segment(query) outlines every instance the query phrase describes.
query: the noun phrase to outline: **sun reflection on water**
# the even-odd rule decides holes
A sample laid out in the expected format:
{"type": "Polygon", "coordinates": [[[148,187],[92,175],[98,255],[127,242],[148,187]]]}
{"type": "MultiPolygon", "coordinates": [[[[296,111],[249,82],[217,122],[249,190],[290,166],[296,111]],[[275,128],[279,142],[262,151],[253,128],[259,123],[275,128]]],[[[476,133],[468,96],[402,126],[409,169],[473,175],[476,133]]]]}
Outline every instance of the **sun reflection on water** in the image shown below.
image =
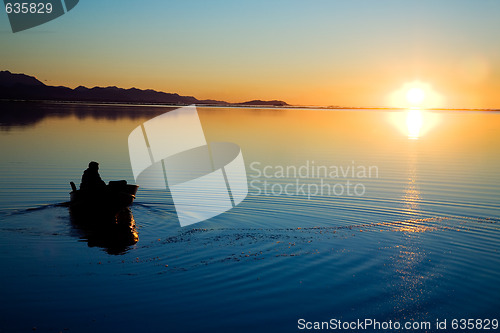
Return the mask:
{"type": "Polygon", "coordinates": [[[422,137],[439,124],[441,116],[437,113],[430,110],[425,110],[417,108],[412,108],[405,111],[391,113],[389,117],[390,122],[410,140],[416,140],[422,137]]]}
{"type": "MultiPolygon", "coordinates": [[[[393,286],[395,291],[394,298],[395,305],[394,310],[402,316],[411,315],[408,309],[418,307],[421,301],[420,297],[424,295],[424,283],[425,279],[421,272],[421,265],[425,261],[426,255],[419,243],[419,233],[427,231],[425,226],[425,222],[418,218],[420,209],[421,195],[418,185],[418,179],[416,155],[410,151],[407,180],[405,189],[402,198],[403,208],[408,218],[399,225],[395,230],[403,235],[401,244],[397,246],[397,251],[394,258],[393,268],[395,276],[400,277],[395,282],[393,286]]],[[[411,127],[408,121],[408,135],[413,134],[418,138],[419,127],[411,127]]],[[[413,117],[419,117],[419,114],[412,114],[408,113],[408,118],[413,117]]],[[[418,124],[418,119],[412,119],[418,124]]],[[[410,123],[413,126],[414,122],[410,123]]]]}
{"type": "Polygon", "coordinates": [[[422,128],[423,123],[423,119],[421,110],[417,109],[410,109],[407,113],[406,117],[406,121],[408,136],[409,139],[418,139],[422,128]]]}

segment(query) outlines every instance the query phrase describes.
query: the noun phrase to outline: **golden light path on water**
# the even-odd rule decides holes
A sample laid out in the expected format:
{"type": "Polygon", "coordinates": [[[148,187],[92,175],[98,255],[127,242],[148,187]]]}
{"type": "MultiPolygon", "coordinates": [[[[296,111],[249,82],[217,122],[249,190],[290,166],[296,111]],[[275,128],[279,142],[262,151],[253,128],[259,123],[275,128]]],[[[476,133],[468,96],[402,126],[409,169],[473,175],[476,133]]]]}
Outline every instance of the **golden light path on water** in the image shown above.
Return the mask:
{"type": "Polygon", "coordinates": [[[407,112],[406,119],[407,130],[408,134],[408,138],[413,139],[418,139],[419,136],[422,128],[423,123],[422,112],[418,109],[412,109],[407,112]]]}
{"type": "Polygon", "coordinates": [[[432,129],[439,125],[441,117],[441,115],[431,110],[424,110],[417,108],[411,108],[404,111],[391,113],[389,116],[389,121],[404,135],[411,140],[416,140],[422,137],[432,129]]]}

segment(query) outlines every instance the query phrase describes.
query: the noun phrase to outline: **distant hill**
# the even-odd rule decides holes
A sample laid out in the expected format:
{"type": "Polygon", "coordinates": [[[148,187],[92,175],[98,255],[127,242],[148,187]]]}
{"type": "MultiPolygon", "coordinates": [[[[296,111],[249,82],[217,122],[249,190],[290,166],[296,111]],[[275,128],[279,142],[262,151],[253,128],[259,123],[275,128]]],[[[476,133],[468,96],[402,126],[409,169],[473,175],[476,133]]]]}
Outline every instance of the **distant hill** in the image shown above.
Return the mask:
{"type": "Polygon", "coordinates": [[[149,89],[143,90],[135,88],[126,89],[115,87],[99,87],[89,88],[81,86],[74,89],[62,86],[47,86],[34,77],[23,74],[15,74],[8,71],[0,71],[0,99],[9,100],[45,100],[68,101],[102,102],[167,104],[178,105],[202,104],[209,105],[236,105],[249,106],[253,105],[268,106],[284,106],[289,105],[282,101],[263,101],[257,100],[241,103],[229,103],[224,101],[210,100],[199,100],[192,96],[184,96],[174,93],[167,93],[149,89]]]}
{"type": "Polygon", "coordinates": [[[258,100],[254,100],[250,101],[242,103],[237,103],[237,105],[250,106],[288,106],[288,104],[286,102],[277,100],[266,101],[258,100]]]}
{"type": "Polygon", "coordinates": [[[24,86],[22,85],[31,86],[46,86],[34,77],[23,74],[14,74],[8,71],[0,71],[0,86],[5,87],[24,86]]]}

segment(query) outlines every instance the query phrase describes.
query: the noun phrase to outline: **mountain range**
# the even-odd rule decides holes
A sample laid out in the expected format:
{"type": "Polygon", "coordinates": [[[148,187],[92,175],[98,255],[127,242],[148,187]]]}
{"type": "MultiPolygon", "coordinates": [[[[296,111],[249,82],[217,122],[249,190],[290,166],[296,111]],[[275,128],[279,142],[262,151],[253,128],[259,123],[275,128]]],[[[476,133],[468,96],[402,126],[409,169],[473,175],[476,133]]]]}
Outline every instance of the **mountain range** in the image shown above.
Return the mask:
{"type": "Polygon", "coordinates": [[[0,100],[43,100],[66,101],[96,102],[115,103],[141,103],[179,105],[188,105],[192,104],[203,105],[230,106],[288,106],[287,102],[276,100],[268,101],[258,100],[254,100],[241,103],[231,103],[223,101],[213,100],[200,100],[192,96],[182,96],[176,93],[168,93],[149,89],[145,90],[134,88],[126,89],[113,86],[107,87],[97,87],[89,88],[82,86],[72,89],[68,87],[60,86],[52,86],[46,85],[34,77],[24,74],[16,74],[9,71],[0,71],[0,100]]]}

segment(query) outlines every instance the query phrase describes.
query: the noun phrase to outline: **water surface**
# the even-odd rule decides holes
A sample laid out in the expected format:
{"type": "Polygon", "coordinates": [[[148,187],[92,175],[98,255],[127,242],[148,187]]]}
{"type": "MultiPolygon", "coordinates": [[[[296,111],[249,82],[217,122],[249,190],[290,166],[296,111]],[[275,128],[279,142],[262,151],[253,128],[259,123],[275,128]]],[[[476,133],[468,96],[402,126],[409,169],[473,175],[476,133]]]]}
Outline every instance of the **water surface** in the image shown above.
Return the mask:
{"type": "Polygon", "coordinates": [[[298,332],[297,320],[326,321],[335,318],[343,321],[371,318],[381,321],[430,321],[459,318],[498,318],[500,305],[499,241],[500,203],[500,116],[499,112],[392,110],[323,110],[224,108],[198,108],[207,141],[230,141],[242,147],[251,193],[239,206],[217,217],[182,229],[166,193],[140,189],[131,211],[138,227],[139,242],[117,249],[104,242],[96,242],[73,220],[63,203],[69,199],[69,181],[79,182],[82,173],[91,159],[99,162],[104,180],[124,179],[133,183],[126,140],[130,131],[147,120],[172,108],[157,106],[3,103],[0,119],[0,259],[2,263],[0,297],[0,332],[48,331],[95,332],[121,331],[226,332],[298,332]],[[320,173],[323,168],[351,171],[334,177],[320,173]],[[347,183],[357,186],[358,193],[347,194],[347,183]],[[372,167],[372,175],[359,176],[358,171],[372,167]],[[309,191],[294,191],[298,181],[309,191]],[[279,191],[290,184],[288,194],[279,191]],[[326,185],[338,191],[328,193],[326,185]],[[302,168],[302,176],[292,173],[302,168]]]}

